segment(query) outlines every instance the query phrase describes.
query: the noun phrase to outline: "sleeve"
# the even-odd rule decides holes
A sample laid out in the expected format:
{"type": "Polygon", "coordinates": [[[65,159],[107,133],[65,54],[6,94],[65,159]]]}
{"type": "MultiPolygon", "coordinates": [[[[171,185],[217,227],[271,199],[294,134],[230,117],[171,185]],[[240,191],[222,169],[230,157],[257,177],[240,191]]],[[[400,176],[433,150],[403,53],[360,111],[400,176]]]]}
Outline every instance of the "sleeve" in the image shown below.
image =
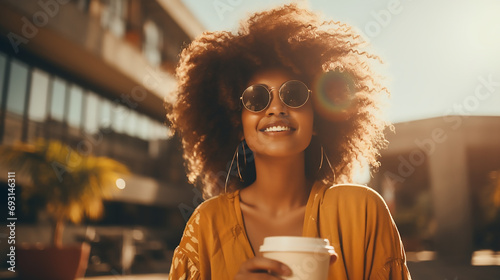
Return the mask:
{"type": "Polygon", "coordinates": [[[399,233],[386,204],[380,195],[368,187],[356,185],[341,185],[332,187],[326,192],[323,203],[323,209],[320,214],[320,230],[322,235],[330,240],[339,255],[338,260],[331,266],[329,279],[353,279],[376,280],[412,280],[406,265],[406,257],[399,233]]]}
{"type": "Polygon", "coordinates": [[[397,228],[395,223],[385,202],[382,197],[373,191],[369,191],[368,200],[368,204],[372,206],[372,215],[367,215],[373,218],[371,222],[373,226],[371,234],[368,234],[369,238],[367,244],[372,244],[373,246],[368,245],[367,253],[373,250],[373,272],[370,279],[379,280],[412,280],[406,264],[406,257],[403,245],[397,228]]]}
{"type": "Polygon", "coordinates": [[[375,280],[411,280],[410,274],[406,265],[406,260],[399,258],[387,261],[384,266],[377,271],[374,277],[375,280]]]}
{"type": "Polygon", "coordinates": [[[200,216],[199,212],[195,210],[185,227],[184,233],[179,246],[175,249],[169,274],[169,280],[194,280],[200,279],[199,262],[199,253],[198,255],[199,241],[198,237],[200,230],[200,224],[199,226],[200,216]]]}

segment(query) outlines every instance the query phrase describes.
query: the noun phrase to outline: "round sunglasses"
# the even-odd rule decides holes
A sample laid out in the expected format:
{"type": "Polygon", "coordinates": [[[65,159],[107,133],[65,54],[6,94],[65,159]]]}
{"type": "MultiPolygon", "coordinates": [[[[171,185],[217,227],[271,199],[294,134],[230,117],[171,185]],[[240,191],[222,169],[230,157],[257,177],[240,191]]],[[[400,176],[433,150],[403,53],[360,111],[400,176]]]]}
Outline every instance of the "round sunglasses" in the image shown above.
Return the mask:
{"type": "MultiPolygon", "coordinates": [[[[279,98],[285,105],[291,108],[300,108],[308,101],[311,91],[303,82],[296,80],[289,80],[281,85],[279,89],[279,98]]],[[[256,84],[248,87],[242,94],[240,98],[242,101],[244,107],[249,111],[257,113],[266,109],[270,104],[272,96],[271,91],[274,89],[262,84],[256,84]]]]}

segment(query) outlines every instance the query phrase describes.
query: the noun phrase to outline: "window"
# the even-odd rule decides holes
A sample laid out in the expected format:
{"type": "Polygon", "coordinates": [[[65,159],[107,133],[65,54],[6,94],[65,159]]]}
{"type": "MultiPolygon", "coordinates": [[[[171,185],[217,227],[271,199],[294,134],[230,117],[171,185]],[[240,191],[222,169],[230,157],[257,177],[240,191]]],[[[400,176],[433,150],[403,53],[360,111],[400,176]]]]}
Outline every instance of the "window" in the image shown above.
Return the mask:
{"type": "Polygon", "coordinates": [[[126,13],[126,2],[122,0],[107,0],[104,8],[101,14],[101,25],[105,28],[109,29],[112,33],[118,37],[123,37],[125,30],[125,20],[124,20],[126,13]]]}
{"type": "Polygon", "coordinates": [[[162,127],[162,133],[161,138],[162,140],[166,140],[171,138],[171,129],[170,131],[169,127],[162,123],[161,125],[162,127]]]}
{"type": "Polygon", "coordinates": [[[45,72],[39,69],[35,68],[32,73],[32,79],[30,93],[30,98],[28,112],[28,118],[34,121],[41,122],[45,121],[47,114],[47,102],[49,82],[49,75],[45,72]]]}
{"type": "Polygon", "coordinates": [[[26,95],[26,91],[28,78],[28,73],[29,69],[25,64],[13,59],[11,65],[8,89],[7,94],[7,111],[17,114],[22,116],[24,112],[24,108],[26,95]]]}
{"type": "Polygon", "coordinates": [[[139,116],[136,112],[131,110],[125,126],[126,133],[131,136],[136,137],[138,136],[138,132],[137,123],[139,116]]]}
{"type": "Polygon", "coordinates": [[[124,106],[120,105],[116,105],[114,108],[113,129],[115,132],[122,133],[124,132],[125,124],[128,120],[128,117],[130,114],[129,110],[124,106]]]}
{"type": "Polygon", "coordinates": [[[160,124],[158,122],[154,121],[152,123],[152,128],[150,131],[150,139],[155,140],[161,139],[162,128],[160,124]]]}
{"type": "Polygon", "coordinates": [[[154,139],[163,140],[165,140],[169,138],[169,129],[163,123],[155,122],[154,137],[154,139]]]}
{"type": "Polygon", "coordinates": [[[100,107],[99,118],[98,123],[100,128],[104,128],[106,129],[111,128],[112,118],[112,105],[110,101],[105,99],[103,99],[100,107]]]}
{"type": "Polygon", "coordinates": [[[145,40],[144,38],[143,51],[144,55],[149,62],[154,66],[160,66],[162,58],[161,55],[161,51],[163,40],[161,31],[153,21],[149,20],[144,23],[143,29],[145,40]]]}
{"type": "Polygon", "coordinates": [[[54,78],[52,82],[52,93],[51,98],[50,115],[52,119],[62,122],[64,121],[65,104],[66,94],[66,85],[65,81],[59,78],[54,78]]]}
{"type": "Polygon", "coordinates": [[[0,52],[0,101],[1,103],[1,98],[3,89],[5,73],[6,64],[7,62],[7,58],[4,54],[0,52]]]}
{"type": "Polygon", "coordinates": [[[70,86],[69,97],[69,101],[68,120],[68,124],[73,127],[76,128],[80,128],[81,124],[82,117],[83,95],[83,90],[79,87],[75,85],[70,86]]]}
{"type": "Polygon", "coordinates": [[[85,95],[86,102],[85,103],[85,110],[84,129],[86,133],[93,134],[98,132],[99,126],[98,121],[99,103],[99,99],[97,95],[93,93],[90,92],[85,95]]]}
{"type": "Polygon", "coordinates": [[[149,118],[144,115],[140,115],[137,122],[138,133],[138,137],[144,140],[149,140],[150,138],[148,134],[149,130],[150,122],[149,118]]]}

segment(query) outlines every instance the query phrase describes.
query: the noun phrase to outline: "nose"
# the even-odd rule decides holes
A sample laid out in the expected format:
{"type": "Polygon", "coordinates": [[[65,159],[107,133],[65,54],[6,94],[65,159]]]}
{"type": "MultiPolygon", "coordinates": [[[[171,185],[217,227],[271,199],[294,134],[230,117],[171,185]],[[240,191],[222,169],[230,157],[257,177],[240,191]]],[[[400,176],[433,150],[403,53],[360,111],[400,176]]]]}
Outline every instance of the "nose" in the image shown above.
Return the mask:
{"type": "Polygon", "coordinates": [[[271,116],[272,115],[288,115],[288,108],[280,99],[278,90],[275,88],[270,88],[271,96],[272,97],[269,106],[266,111],[266,114],[271,116]]]}

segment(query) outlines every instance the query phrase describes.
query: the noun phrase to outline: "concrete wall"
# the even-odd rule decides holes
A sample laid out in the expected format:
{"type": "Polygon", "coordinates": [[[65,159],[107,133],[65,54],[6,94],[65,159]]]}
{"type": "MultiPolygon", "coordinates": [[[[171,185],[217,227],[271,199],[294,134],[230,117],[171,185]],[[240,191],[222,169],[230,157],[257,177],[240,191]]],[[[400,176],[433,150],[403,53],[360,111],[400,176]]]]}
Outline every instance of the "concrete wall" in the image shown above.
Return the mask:
{"type": "Polygon", "coordinates": [[[500,117],[464,116],[449,116],[441,118],[435,118],[396,124],[396,134],[388,132],[389,148],[383,151],[381,159],[382,167],[374,179],[375,185],[381,185],[389,183],[396,189],[419,189],[430,188],[434,223],[433,236],[434,245],[440,259],[446,261],[456,263],[470,263],[470,259],[473,248],[471,193],[479,182],[484,185],[486,174],[491,171],[500,169],[500,117]],[[479,159],[475,155],[479,150],[483,156],[479,159]],[[428,186],[416,185],[424,183],[428,186]]]}

